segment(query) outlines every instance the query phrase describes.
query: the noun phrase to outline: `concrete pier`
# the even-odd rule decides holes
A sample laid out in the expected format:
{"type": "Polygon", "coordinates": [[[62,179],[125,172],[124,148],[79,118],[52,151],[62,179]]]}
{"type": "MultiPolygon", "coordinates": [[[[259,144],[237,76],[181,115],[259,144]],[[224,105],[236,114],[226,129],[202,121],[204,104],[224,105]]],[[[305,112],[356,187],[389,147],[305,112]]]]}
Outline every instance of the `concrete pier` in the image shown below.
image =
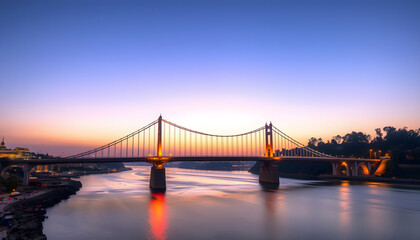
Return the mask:
{"type": "Polygon", "coordinates": [[[262,162],[264,163],[260,166],[259,175],[259,182],[264,183],[275,185],[279,185],[279,176],[278,167],[268,162],[262,162]]]}
{"type": "Polygon", "coordinates": [[[150,176],[150,188],[154,190],[165,190],[166,188],[166,178],[165,169],[164,167],[160,167],[152,166],[150,176]]]}
{"type": "Polygon", "coordinates": [[[28,186],[29,184],[29,177],[30,173],[29,170],[25,169],[24,169],[23,184],[23,186],[28,186]]]}

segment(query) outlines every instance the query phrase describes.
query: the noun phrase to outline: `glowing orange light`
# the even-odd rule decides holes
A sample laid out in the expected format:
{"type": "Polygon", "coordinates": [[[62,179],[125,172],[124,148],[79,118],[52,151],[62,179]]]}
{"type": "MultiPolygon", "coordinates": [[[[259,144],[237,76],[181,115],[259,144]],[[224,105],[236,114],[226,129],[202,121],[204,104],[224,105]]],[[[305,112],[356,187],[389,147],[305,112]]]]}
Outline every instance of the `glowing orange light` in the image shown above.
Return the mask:
{"type": "Polygon", "coordinates": [[[341,186],[342,186],[346,187],[350,185],[348,181],[343,181],[342,183],[341,181],[341,186]]]}

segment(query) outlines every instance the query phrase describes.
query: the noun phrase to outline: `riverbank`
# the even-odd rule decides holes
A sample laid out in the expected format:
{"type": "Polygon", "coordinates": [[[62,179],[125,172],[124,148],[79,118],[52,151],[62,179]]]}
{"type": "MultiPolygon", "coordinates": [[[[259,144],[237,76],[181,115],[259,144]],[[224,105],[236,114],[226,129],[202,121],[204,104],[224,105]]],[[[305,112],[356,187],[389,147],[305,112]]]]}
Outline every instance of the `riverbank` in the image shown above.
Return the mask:
{"type": "Polygon", "coordinates": [[[408,179],[390,178],[371,176],[322,176],[319,178],[327,180],[338,180],[359,181],[380,182],[382,182],[396,184],[407,184],[420,185],[420,180],[408,179]]]}
{"type": "Polygon", "coordinates": [[[370,182],[379,182],[397,184],[405,184],[420,185],[420,180],[410,179],[388,178],[384,177],[372,176],[340,176],[324,175],[316,176],[301,174],[290,174],[280,173],[279,176],[285,178],[289,178],[303,180],[323,180],[327,181],[342,180],[359,182],[363,181],[370,182]]]}
{"type": "Polygon", "coordinates": [[[46,209],[53,206],[63,200],[67,199],[78,191],[83,186],[79,181],[69,180],[61,180],[67,182],[59,187],[48,190],[41,194],[17,201],[8,205],[4,209],[4,218],[5,222],[2,224],[6,224],[7,239],[46,239],[46,237],[43,233],[43,228],[42,223],[45,218],[46,209]]]}
{"type": "MultiPolygon", "coordinates": [[[[63,179],[62,176],[50,176],[51,179],[47,181],[43,184],[39,184],[49,186],[47,189],[38,187],[30,187],[23,192],[20,196],[9,198],[7,193],[3,197],[4,201],[0,204],[0,211],[2,214],[1,222],[0,239],[46,239],[46,237],[43,233],[43,222],[45,218],[46,209],[55,205],[63,200],[70,198],[70,196],[75,194],[82,186],[81,182],[69,179],[63,179]],[[49,184],[52,178],[55,183],[50,185],[49,184]]],[[[65,177],[78,177],[86,175],[115,173],[118,172],[133,170],[127,167],[113,171],[96,171],[80,173],[65,177]]]]}

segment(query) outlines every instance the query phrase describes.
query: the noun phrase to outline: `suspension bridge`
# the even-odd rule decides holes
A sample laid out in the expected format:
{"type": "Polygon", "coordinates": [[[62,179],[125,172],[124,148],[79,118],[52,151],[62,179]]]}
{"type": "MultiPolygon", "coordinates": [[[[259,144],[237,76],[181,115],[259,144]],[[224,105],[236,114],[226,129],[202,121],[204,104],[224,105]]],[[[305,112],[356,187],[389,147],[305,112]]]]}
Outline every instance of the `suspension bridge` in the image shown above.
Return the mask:
{"type": "Polygon", "coordinates": [[[319,152],[300,143],[280,130],[271,123],[251,131],[240,134],[230,135],[216,135],[193,130],[180,126],[165,119],[161,115],[158,119],[135,131],[119,139],[94,149],[62,158],[52,159],[41,159],[1,161],[1,175],[11,166],[21,166],[24,170],[24,184],[29,184],[30,169],[37,165],[83,163],[130,162],[147,162],[153,164],[150,176],[150,187],[154,189],[166,189],[166,181],[164,164],[177,161],[262,161],[259,178],[260,182],[279,184],[279,177],[277,167],[274,163],[280,161],[309,161],[328,162],[332,164],[332,175],[338,175],[345,171],[346,176],[370,175],[381,160],[375,159],[346,158],[333,156],[319,152]]]}

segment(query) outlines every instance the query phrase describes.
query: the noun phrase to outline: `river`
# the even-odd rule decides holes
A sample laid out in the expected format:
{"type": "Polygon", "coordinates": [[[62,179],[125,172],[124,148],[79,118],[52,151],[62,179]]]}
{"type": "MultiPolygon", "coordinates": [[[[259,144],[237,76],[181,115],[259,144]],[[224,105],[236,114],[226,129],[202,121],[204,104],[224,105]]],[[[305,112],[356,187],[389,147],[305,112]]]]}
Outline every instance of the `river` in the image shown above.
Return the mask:
{"type": "Polygon", "coordinates": [[[281,178],[279,190],[265,190],[258,184],[258,176],[245,172],[208,171],[167,168],[167,193],[151,193],[148,187],[150,167],[142,166],[132,166],[132,171],[109,174],[84,176],[79,179],[84,186],[76,195],[47,210],[47,218],[44,223],[44,232],[48,239],[72,240],[77,239],[118,239],[122,240],[137,239],[406,239],[420,239],[420,186],[395,185],[382,183],[353,183],[346,181],[329,184],[318,181],[310,181],[281,178]]]}

